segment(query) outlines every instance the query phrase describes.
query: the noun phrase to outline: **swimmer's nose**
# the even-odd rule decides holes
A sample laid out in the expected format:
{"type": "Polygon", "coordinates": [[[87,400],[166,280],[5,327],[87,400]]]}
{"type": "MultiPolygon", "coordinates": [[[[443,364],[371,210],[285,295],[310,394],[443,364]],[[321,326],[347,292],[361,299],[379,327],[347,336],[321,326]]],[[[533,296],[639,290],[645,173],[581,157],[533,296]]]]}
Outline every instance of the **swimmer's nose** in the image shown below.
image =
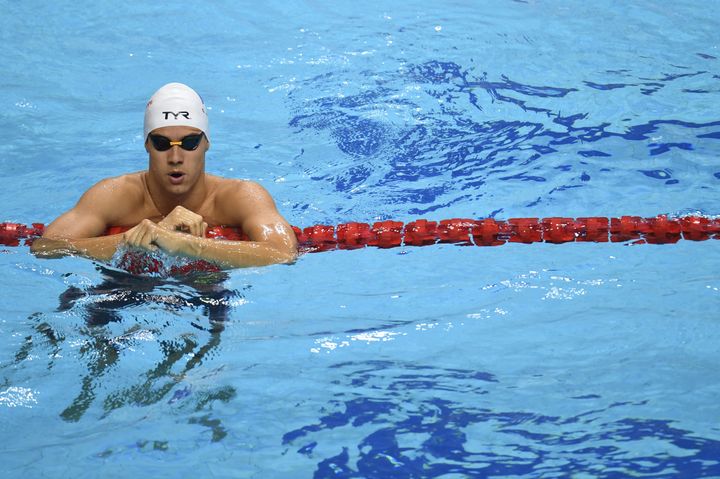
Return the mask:
{"type": "Polygon", "coordinates": [[[173,145],[170,150],[168,158],[169,162],[173,164],[182,163],[183,159],[183,157],[181,149],[178,145],[173,145]]]}

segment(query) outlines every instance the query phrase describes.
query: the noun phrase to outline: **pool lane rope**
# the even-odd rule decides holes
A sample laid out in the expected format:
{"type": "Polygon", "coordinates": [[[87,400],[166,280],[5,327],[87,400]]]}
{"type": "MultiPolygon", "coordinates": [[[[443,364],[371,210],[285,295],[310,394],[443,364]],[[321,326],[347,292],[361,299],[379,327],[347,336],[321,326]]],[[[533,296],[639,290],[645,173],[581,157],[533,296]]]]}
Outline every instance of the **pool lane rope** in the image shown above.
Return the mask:
{"type": "MultiPolygon", "coordinates": [[[[292,227],[297,237],[301,252],[319,252],[339,249],[346,250],[368,247],[389,248],[405,246],[423,246],[441,243],[482,246],[497,246],[509,243],[519,243],[618,242],[661,244],[675,243],[681,240],[702,241],[710,239],[720,239],[720,219],[694,215],[668,218],[665,214],[654,217],[646,218],[635,216],[566,218],[568,217],[494,219],[490,218],[480,220],[457,218],[434,221],[420,219],[407,223],[389,220],[376,222],[372,224],[352,222],[335,225],[316,225],[304,228],[292,227]]],[[[18,246],[22,243],[30,245],[35,238],[42,236],[45,226],[41,223],[24,224],[4,222],[0,224],[0,245],[18,246]]],[[[240,241],[249,239],[238,227],[219,226],[207,228],[206,237],[240,241]]],[[[105,234],[116,234],[126,231],[130,227],[111,227],[105,234]]]]}

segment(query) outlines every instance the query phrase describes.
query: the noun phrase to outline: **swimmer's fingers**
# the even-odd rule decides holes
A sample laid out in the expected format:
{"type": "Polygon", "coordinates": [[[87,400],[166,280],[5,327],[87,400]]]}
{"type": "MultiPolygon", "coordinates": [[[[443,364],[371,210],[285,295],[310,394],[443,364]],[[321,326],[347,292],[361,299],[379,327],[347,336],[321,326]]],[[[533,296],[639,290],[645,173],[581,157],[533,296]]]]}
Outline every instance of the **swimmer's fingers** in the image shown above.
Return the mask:
{"type": "Polygon", "coordinates": [[[189,234],[193,236],[199,236],[202,232],[202,224],[203,222],[202,217],[190,212],[186,212],[190,214],[177,215],[176,219],[176,223],[173,228],[170,228],[171,231],[177,231],[189,234]]]}
{"type": "Polygon", "coordinates": [[[202,216],[192,212],[186,209],[186,220],[190,228],[190,233],[194,236],[204,236],[206,224],[203,220],[202,216]]]}
{"type": "Polygon", "coordinates": [[[145,249],[152,251],[156,251],[159,249],[156,240],[157,240],[160,228],[156,224],[151,221],[146,219],[141,223],[142,227],[142,234],[141,241],[139,246],[145,249]]]}
{"type": "Polygon", "coordinates": [[[130,246],[144,249],[152,251],[157,251],[158,248],[155,242],[158,233],[154,230],[158,227],[149,220],[143,220],[142,222],[124,234],[124,241],[130,246]]]}
{"type": "Polygon", "coordinates": [[[178,216],[175,209],[170,214],[161,220],[157,225],[167,230],[173,231],[177,231],[182,230],[183,226],[183,222],[178,216]]]}
{"type": "Polygon", "coordinates": [[[190,232],[193,236],[202,237],[206,234],[205,233],[208,224],[204,222],[201,216],[197,215],[197,218],[193,218],[193,222],[191,226],[190,232]]]}
{"type": "Polygon", "coordinates": [[[194,236],[197,236],[199,227],[198,226],[198,222],[190,218],[187,218],[186,221],[187,228],[186,232],[194,236]]]}
{"type": "Polygon", "coordinates": [[[184,210],[181,215],[178,215],[180,220],[180,227],[176,227],[176,229],[192,235],[193,236],[201,236],[203,233],[203,218],[199,215],[192,212],[188,210],[184,210]]]}
{"type": "Polygon", "coordinates": [[[137,242],[136,238],[138,230],[138,226],[135,226],[129,230],[124,233],[123,234],[123,242],[129,246],[135,246],[136,242],[137,242]]]}
{"type": "Polygon", "coordinates": [[[188,233],[194,236],[201,236],[203,233],[203,217],[181,206],[178,206],[170,212],[158,225],[169,231],[178,231],[188,233]]]}
{"type": "Polygon", "coordinates": [[[126,244],[131,247],[138,247],[140,241],[140,237],[142,233],[140,225],[138,225],[126,232],[123,236],[126,244]]]}

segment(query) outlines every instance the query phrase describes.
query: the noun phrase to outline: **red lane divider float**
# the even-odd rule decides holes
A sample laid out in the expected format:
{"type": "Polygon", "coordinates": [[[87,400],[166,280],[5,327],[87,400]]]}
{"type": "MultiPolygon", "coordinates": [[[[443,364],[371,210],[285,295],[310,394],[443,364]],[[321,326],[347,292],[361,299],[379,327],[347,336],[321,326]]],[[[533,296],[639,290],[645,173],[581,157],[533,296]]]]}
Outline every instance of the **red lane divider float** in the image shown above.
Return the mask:
{"type": "Polygon", "coordinates": [[[301,229],[293,227],[301,246],[307,251],[324,251],[336,249],[349,249],[371,246],[386,248],[401,246],[421,246],[439,243],[453,243],[463,245],[496,246],[508,243],[529,243],[544,242],[557,244],[571,242],[625,242],[659,244],[675,243],[681,239],[700,241],[713,238],[720,239],[720,220],[697,216],[670,218],[663,216],[644,218],[633,216],[623,216],[615,218],[595,217],[573,218],[556,217],[544,218],[512,218],[505,221],[490,219],[477,220],[467,219],[451,219],[438,221],[418,220],[405,224],[394,221],[383,221],[372,224],[360,223],[346,223],[335,226],[327,225],[317,225],[301,229]]]}
{"type": "MultiPolygon", "coordinates": [[[[303,252],[316,252],[340,249],[354,249],[366,247],[390,248],[401,246],[422,246],[440,243],[450,243],[462,245],[491,246],[513,243],[621,242],[660,244],[674,243],[682,239],[696,241],[720,238],[720,218],[710,218],[699,216],[688,216],[673,218],[662,215],[651,218],[644,218],[635,216],[567,218],[563,217],[535,218],[512,218],[505,221],[488,218],[480,220],[458,218],[433,221],[421,219],[407,223],[389,220],[371,224],[354,222],[332,225],[315,225],[302,229],[292,226],[303,252]]],[[[45,225],[38,223],[28,225],[13,223],[0,223],[0,244],[10,246],[29,244],[43,233],[45,225]]],[[[207,232],[208,237],[236,240],[248,240],[247,236],[237,227],[211,227],[207,232]]],[[[116,234],[129,229],[124,227],[112,227],[106,234],[116,234]]]]}
{"type": "Polygon", "coordinates": [[[32,240],[42,235],[45,227],[42,223],[34,223],[30,226],[24,225],[25,224],[3,222],[5,223],[0,223],[0,244],[7,246],[18,246],[23,239],[25,244],[31,244],[32,240]]]}

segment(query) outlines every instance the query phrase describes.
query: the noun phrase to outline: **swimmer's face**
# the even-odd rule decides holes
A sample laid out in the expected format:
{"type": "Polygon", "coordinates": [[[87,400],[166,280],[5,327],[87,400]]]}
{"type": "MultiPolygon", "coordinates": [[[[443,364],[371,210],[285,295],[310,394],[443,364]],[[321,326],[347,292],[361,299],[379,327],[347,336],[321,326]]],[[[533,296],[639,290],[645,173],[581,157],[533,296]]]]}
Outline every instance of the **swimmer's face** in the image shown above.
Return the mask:
{"type": "MultiPolygon", "coordinates": [[[[180,145],[173,145],[165,151],[160,151],[151,140],[150,136],[157,135],[164,137],[172,142],[179,142],[186,137],[201,134],[201,130],[187,126],[169,126],[153,130],[146,141],[145,148],[149,155],[149,173],[154,183],[165,191],[174,195],[183,195],[189,192],[203,175],[205,166],[205,154],[209,147],[208,139],[203,135],[195,150],[186,150],[180,145]]],[[[164,139],[160,138],[158,143],[167,143],[164,139]]],[[[161,149],[168,145],[158,145],[161,149]]]]}

